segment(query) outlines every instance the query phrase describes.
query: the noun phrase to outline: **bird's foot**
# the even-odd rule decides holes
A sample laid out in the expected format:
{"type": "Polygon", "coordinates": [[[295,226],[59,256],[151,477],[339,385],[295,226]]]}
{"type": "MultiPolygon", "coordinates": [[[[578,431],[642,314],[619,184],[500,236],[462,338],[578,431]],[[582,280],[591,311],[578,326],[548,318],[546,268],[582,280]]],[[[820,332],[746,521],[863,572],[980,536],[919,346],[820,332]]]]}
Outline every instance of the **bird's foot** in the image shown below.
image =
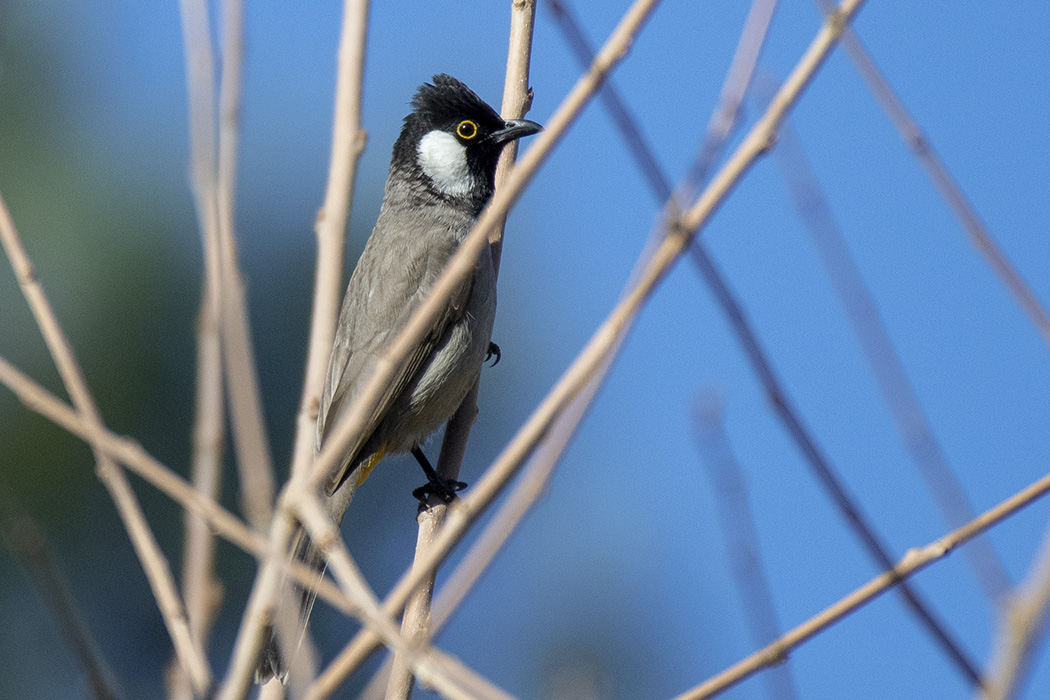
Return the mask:
{"type": "Polygon", "coordinates": [[[426,506],[431,495],[437,496],[443,503],[448,504],[457,498],[457,492],[462,490],[468,487],[466,483],[451,479],[443,479],[437,478],[413,490],[412,495],[419,501],[422,506],[426,506]]]}

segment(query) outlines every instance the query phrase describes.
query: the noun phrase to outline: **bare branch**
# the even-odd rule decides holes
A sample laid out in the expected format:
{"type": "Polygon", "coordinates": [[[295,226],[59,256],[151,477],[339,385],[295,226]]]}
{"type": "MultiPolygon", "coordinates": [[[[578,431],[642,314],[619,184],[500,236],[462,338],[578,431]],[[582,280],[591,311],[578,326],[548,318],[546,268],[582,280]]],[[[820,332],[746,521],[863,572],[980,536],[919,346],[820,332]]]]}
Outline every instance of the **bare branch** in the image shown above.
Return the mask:
{"type": "MultiPolygon", "coordinates": [[[[196,691],[201,695],[209,689],[212,681],[211,671],[201,648],[190,632],[183,605],[169,567],[125,475],[112,460],[92,444],[98,476],[111,495],[145,572],[180,660],[190,677],[196,691]]],[[[96,429],[101,428],[102,422],[79,365],[41,286],[35,277],[31,263],[2,196],[0,196],[0,239],[39,328],[74,404],[86,423],[96,429]]]]}
{"type": "Polygon", "coordinates": [[[985,675],[985,693],[980,696],[986,700],[1008,700],[1018,695],[1039,643],[1044,641],[1050,602],[1050,532],[1048,532],[1025,581],[1009,596],[1006,604],[1001,608],[992,661],[985,675]]]}
{"type": "MultiPolygon", "coordinates": [[[[508,120],[522,118],[531,104],[531,90],[529,86],[529,71],[536,4],[535,0],[515,0],[511,5],[510,42],[501,117],[508,120]]],[[[457,482],[471,427],[477,414],[478,384],[475,383],[447,425],[437,468],[438,477],[457,482]]],[[[407,639],[430,638],[430,606],[435,574],[431,573],[406,605],[402,623],[402,632],[407,639]]],[[[444,518],[445,504],[438,498],[432,496],[428,508],[418,515],[419,527],[415,558],[423,558],[444,518]]],[[[411,695],[414,679],[404,659],[395,655],[387,692],[388,700],[407,700],[411,695]]],[[[518,144],[514,140],[503,149],[495,177],[495,191],[500,191],[516,156],[518,144]]],[[[489,234],[490,251],[498,277],[505,216],[489,234]]]]}
{"type": "MultiPolygon", "coordinates": [[[[853,260],[809,162],[789,123],[784,123],[774,154],[795,206],[819,254],[828,277],[841,303],[870,369],[893,417],[899,435],[949,527],[957,527],[975,517],[972,504],[955,475],[936,439],[883,324],[878,311],[853,260]]],[[[1010,586],[1009,579],[996,553],[986,538],[980,538],[966,549],[967,558],[987,597],[994,603],[1002,597],[1010,586]]]]}
{"type": "MultiPolygon", "coordinates": [[[[766,644],[780,636],[780,629],[770,587],[762,567],[758,539],[748,498],[747,483],[733,453],[723,424],[721,403],[715,396],[698,399],[694,412],[693,424],[700,453],[716,491],[716,503],[731,570],[743,603],[744,611],[751,630],[751,638],[756,646],[766,644]]],[[[793,700],[797,697],[789,666],[785,662],[763,676],[768,697],[783,700],[793,700]]]]}
{"type": "MultiPolygon", "coordinates": [[[[201,304],[197,322],[197,378],[192,471],[195,488],[203,495],[214,500],[217,496],[221,474],[225,424],[221,338],[221,280],[215,219],[216,137],[213,121],[215,98],[215,67],[209,30],[208,9],[204,0],[181,0],[180,5],[189,109],[191,180],[194,191],[199,228],[205,253],[201,304]]],[[[190,629],[204,648],[221,592],[214,576],[214,538],[206,520],[191,509],[186,509],[183,578],[190,629]]],[[[174,664],[169,675],[169,695],[174,698],[192,699],[192,689],[181,665],[174,664]]]]}
{"type": "MultiPolygon", "coordinates": [[[[264,537],[250,528],[234,515],[203,495],[192,486],[143,450],[137,443],[127,438],[115,435],[103,426],[97,428],[86,423],[80,415],[0,357],[0,382],[10,388],[24,405],[118,461],[172,499],[187,511],[203,517],[218,535],[259,559],[266,555],[268,544],[264,537]]],[[[302,564],[288,562],[288,573],[303,585],[316,585],[320,597],[348,615],[350,604],[338,589],[328,580],[317,581],[316,571],[302,564]]]]}
{"type": "MultiPolygon", "coordinates": [[[[1050,315],[985,227],[979,216],[934,149],[927,136],[911,116],[855,33],[847,31],[843,37],[843,43],[847,53],[898,131],[903,141],[915,154],[976,247],[1013,296],[1046,341],[1050,345],[1050,315]]],[[[828,0],[815,0],[824,12],[829,10],[828,0]]]]}
{"type": "Polygon", "coordinates": [[[909,550],[895,566],[876,577],[786,634],[776,641],[714,677],[678,696],[674,700],[701,700],[718,694],[764,668],[781,662],[790,651],[930,565],[1050,492],[1050,475],[1047,475],[987,511],[972,521],[926,546],[909,550]]]}
{"type": "MultiPolygon", "coordinates": [[[[864,0],[846,0],[839,14],[825,24],[766,113],[698,201],[680,222],[676,222],[641,272],[637,283],[631,287],[537,409],[465,498],[457,500],[448,510],[447,519],[427,557],[402,578],[384,601],[384,608],[391,616],[401,609],[411,593],[440,563],[469,527],[498,494],[557,423],[557,419],[571,406],[576,410],[584,410],[573,401],[585,392],[594,390],[593,380],[611,360],[641,307],[688,245],[695,231],[691,224],[703,225],[752,164],[768,147],[780,122],[795,103],[834,46],[843,26],[859,11],[864,0]]],[[[362,630],[336,661],[347,674],[364,660],[378,641],[370,631],[362,630]]],[[[540,156],[532,157],[532,152],[557,139],[550,128],[540,136],[549,136],[547,141],[540,140],[529,150],[511,173],[511,184],[525,181],[527,175],[516,176],[519,171],[527,173],[540,156]]],[[[604,61],[615,41],[632,35],[624,31],[626,23],[645,19],[632,14],[640,8],[634,6],[595,61],[604,61]]],[[[570,119],[564,116],[550,121],[557,126],[570,119]]],[[[590,92],[598,86],[585,76],[590,92]]],[[[325,697],[319,688],[310,698],[325,697]]],[[[318,686],[329,677],[327,670],[318,681],[318,686]]],[[[474,233],[481,229],[483,222],[479,222],[474,233]]],[[[331,685],[325,685],[325,692],[331,692],[331,685]]]]}
{"type": "Polygon", "coordinates": [[[323,550],[329,566],[345,593],[355,604],[354,614],[409,664],[422,683],[453,699],[472,700],[477,697],[510,700],[508,695],[492,686],[458,663],[450,668],[443,657],[428,645],[411,644],[401,636],[394,621],[383,609],[354,562],[341,537],[338,529],[327,515],[317,497],[302,491],[296,493],[296,512],[313,541],[323,550]],[[464,677],[469,685],[464,685],[464,677]]]}

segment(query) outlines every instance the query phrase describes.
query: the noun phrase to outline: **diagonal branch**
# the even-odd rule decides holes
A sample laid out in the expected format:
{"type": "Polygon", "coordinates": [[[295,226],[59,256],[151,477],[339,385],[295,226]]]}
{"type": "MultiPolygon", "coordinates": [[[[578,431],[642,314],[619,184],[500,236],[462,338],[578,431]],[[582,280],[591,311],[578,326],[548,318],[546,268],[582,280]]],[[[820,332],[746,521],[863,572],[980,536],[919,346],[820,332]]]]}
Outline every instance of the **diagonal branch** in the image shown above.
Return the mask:
{"type": "MultiPolygon", "coordinates": [[[[927,136],[913,119],[856,34],[848,31],[842,38],[845,50],[909,148],[913,151],[976,247],[1013,296],[1047,343],[1050,344],[1050,316],[1037,297],[987,230],[976,211],[934,149],[927,136]]],[[[826,13],[830,8],[827,0],[815,0],[826,13]]]]}
{"type": "MultiPolygon", "coordinates": [[[[883,570],[889,568],[893,563],[887,549],[843,485],[841,480],[801,421],[788,399],[740,304],[700,240],[694,240],[690,249],[692,259],[731,325],[778,415],[803,454],[811,468],[847,521],[883,570]]],[[[692,170],[681,190],[687,193],[706,175],[707,168],[717,159],[721,146],[734,125],[730,116],[739,114],[739,103],[751,78],[772,10],[760,12],[753,7],[740,40],[734,61],[722,91],[723,99],[718,111],[724,117],[713,117],[708,126],[707,136],[692,170]],[[766,26],[753,20],[756,16],[766,20],[766,26]]],[[[670,196],[668,181],[629,113],[611,87],[607,85],[603,92],[605,102],[639,166],[647,175],[651,190],[659,200],[670,196]]],[[[976,666],[928,606],[909,585],[901,586],[902,597],[971,683],[980,684],[976,666]]],[[[569,13],[563,8],[558,17],[579,57],[585,57],[589,50],[585,39],[569,13]]],[[[672,201],[666,208],[667,215],[675,209],[672,201]]]]}
{"type": "MultiPolygon", "coordinates": [[[[864,283],[804,152],[789,123],[782,128],[775,156],[796,208],[817,250],[833,288],[841,303],[870,369],[894,420],[898,433],[948,526],[957,527],[973,518],[975,514],[969,499],[954,473],[936,439],[873,301],[864,283]]],[[[979,538],[966,550],[967,558],[986,596],[993,602],[998,601],[1010,586],[1009,579],[994,549],[986,538],[979,538]]]]}
{"type": "MultiPolygon", "coordinates": [[[[104,427],[92,427],[70,407],[0,357],[0,383],[11,389],[26,407],[97,448],[105,454],[121,463],[181,506],[186,512],[195,514],[206,520],[210,528],[219,536],[259,559],[266,555],[268,544],[263,536],[250,528],[237,517],[200,492],[150,455],[137,443],[128,438],[115,435],[104,427]]],[[[319,596],[338,609],[349,615],[350,603],[328,579],[317,580],[316,571],[303,564],[291,562],[287,572],[302,585],[317,585],[319,596]]]]}
{"type": "Polygon", "coordinates": [[[0,483],[0,539],[5,540],[15,557],[20,560],[60,628],[70,648],[81,664],[96,700],[121,700],[125,695],[78,607],[68,583],[55,561],[42,528],[34,521],[8,490],[5,484],[0,483]]]}
{"type": "MultiPolygon", "coordinates": [[[[112,497],[146,575],[181,663],[189,675],[196,691],[201,695],[210,688],[212,681],[211,670],[199,644],[190,632],[184,607],[169,566],[149,526],[126,476],[112,460],[92,444],[98,476],[112,497]]],[[[87,424],[96,429],[101,428],[102,421],[78,363],[40,283],[36,280],[32,265],[4,201],[0,195],[0,241],[12,265],[19,283],[74,405],[87,424]]]]}
{"type": "MultiPolygon", "coordinates": [[[[611,359],[644,303],[685,250],[699,226],[705,224],[751,166],[766,150],[775,136],[776,129],[830,53],[844,27],[860,9],[864,0],[845,0],[838,14],[825,23],[765,114],[693,207],[677,222],[672,222],[669,232],[639,274],[637,282],[631,287],[547,396],[466,497],[453,503],[446,520],[425,560],[418,562],[401,579],[384,601],[384,608],[391,616],[401,609],[412,592],[440,564],[466,531],[520,469],[521,465],[558,424],[558,419],[577,398],[592,388],[592,380],[611,359]]],[[[379,641],[370,630],[362,630],[338,658],[350,670],[364,660],[379,641]]],[[[537,141],[511,173],[511,184],[525,180],[528,175],[514,176],[520,171],[525,173],[539,157],[529,157],[547,141],[537,141]]],[[[595,61],[604,61],[610,46],[611,38],[595,61]]],[[[630,20],[626,17],[612,38],[619,36],[624,24],[630,20]]]]}
{"type": "Polygon", "coordinates": [[[795,648],[930,565],[1050,492],[1050,475],[1047,475],[982,514],[972,521],[926,546],[909,550],[897,564],[789,632],[771,644],[701,684],[678,696],[674,700],[702,700],[718,694],[766,667],[780,663],[795,648]]]}
{"type": "MultiPolygon", "coordinates": [[[[531,90],[529,86],[529,72],[536,5],[536,0],[515,0],[511,5],[510,40],[501,117],[508,120],[522,118],[531,104],[531,90]]],[[[447,425],[437,468],[439,477],[446,480],[457,481],[471,428],[477,413],[478,382],[475,383],[447,425]]],[[[431,638],[431,598],[434,585],[434,573],[417,590],[406,606],[402,623],[402,633],[410,640],[431,638]]],[[[419,527],[414,558],[422,559],[432,544],[437,531],[443,522],[447,504],[432,496],[427,508],[417,517],[419,527]]],[[[404,660],[396,654],[387,687],[387,700],[408,700],[412,692],[414,677],[404,660]]],[[[495,177],[495,190],[500,191],[516,156],[518,144],[514,140],[503,149],[495,177]]],[[[490,251],[498,277],[505,217],[490,234],[490,251]]]]}

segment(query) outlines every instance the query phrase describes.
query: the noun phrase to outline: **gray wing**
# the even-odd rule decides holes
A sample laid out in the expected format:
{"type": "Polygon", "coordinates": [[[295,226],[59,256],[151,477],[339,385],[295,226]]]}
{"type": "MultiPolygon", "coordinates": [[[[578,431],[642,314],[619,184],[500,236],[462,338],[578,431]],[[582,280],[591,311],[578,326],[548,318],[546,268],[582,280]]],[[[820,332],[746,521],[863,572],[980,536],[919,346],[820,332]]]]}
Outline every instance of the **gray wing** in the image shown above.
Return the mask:
{"type": "MultiPolygon", "coordinates": [[[[433,222],[421,228],[416,217],[414,229],[398,228],[397,217],[381,217],[376,230],[400,232],[380,237],[373,233],[352,275],[343,303],[319,413],[317,443],[321,445],[342,414],[347,411],[370,377],[376,361],[390,345],[422,302],[458,246],[459,239],[445,222],[433,222]]],[[[358,453],[376,428],[391,405],[423,365],[448,326],[461,318],[470,294],[472,278],[468,277],[455,291],[430,331],[398,371],[394,381],[386,388],[376,409],[369,417],[367,430],[348,452],[343,468],[325,485],[330,496],[352,473],[358,453]]]]}

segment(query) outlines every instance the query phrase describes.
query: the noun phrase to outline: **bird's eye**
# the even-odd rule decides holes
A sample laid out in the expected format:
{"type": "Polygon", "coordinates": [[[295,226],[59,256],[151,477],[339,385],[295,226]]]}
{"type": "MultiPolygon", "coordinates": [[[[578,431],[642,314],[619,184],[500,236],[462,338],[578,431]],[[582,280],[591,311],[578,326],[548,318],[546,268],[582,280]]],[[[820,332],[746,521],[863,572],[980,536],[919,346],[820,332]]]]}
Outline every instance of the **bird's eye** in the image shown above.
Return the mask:
{"type": "Polygon", "coordinates": [[[456,132],[459,137],[465,140],[470,140],[476,137],[478,132],[478,126],[473,120],[463,120],[456,126],[456,132]]]}

